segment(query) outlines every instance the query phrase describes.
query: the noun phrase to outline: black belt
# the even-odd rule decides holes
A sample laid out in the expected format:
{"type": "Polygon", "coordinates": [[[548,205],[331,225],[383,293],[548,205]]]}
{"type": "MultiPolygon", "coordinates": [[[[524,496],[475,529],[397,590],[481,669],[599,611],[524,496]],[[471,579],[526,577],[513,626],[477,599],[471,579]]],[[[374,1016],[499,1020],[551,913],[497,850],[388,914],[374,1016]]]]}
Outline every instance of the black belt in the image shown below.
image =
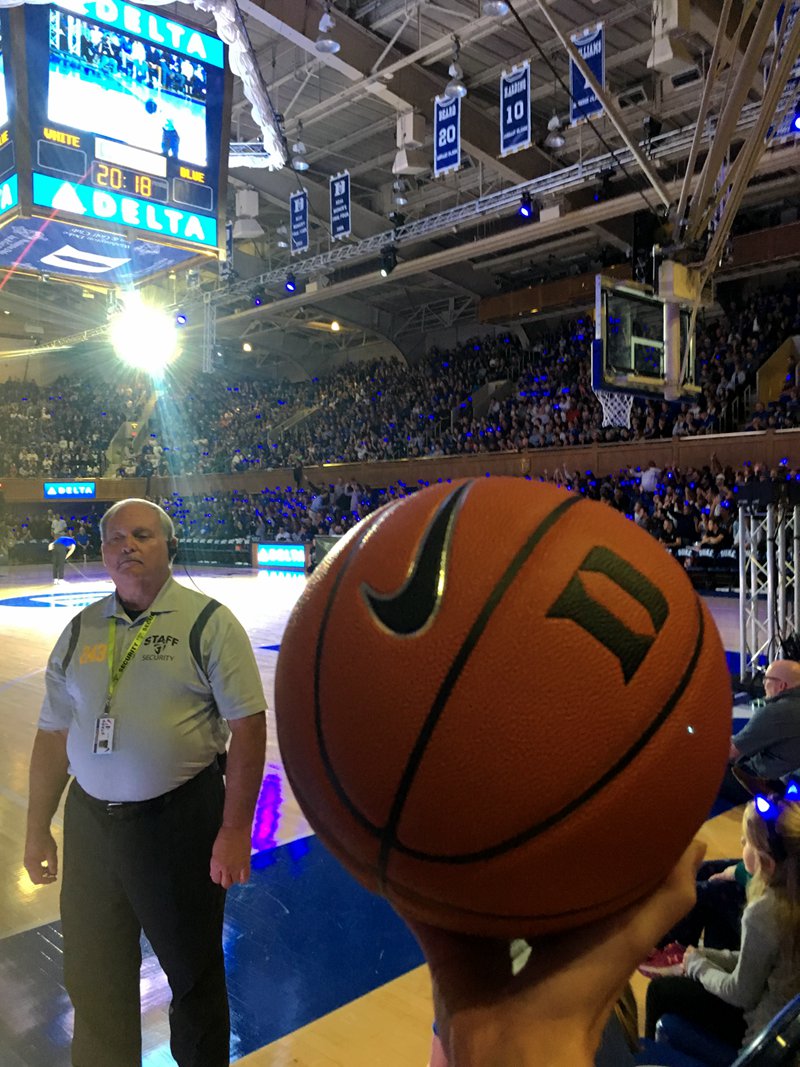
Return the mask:
{"type": "Polygon", "coordinates": [[[142,801],[109,801],[96,798],[88,793],[75,780],[74,788],[80,800],[88,806],[112,818],[123,819],[132,819],[151,814],[156,814],[183,797],[212,775],[219,775],[221,769],[219,757],[206,768],[188,781],[168,792],[142,801]]]}

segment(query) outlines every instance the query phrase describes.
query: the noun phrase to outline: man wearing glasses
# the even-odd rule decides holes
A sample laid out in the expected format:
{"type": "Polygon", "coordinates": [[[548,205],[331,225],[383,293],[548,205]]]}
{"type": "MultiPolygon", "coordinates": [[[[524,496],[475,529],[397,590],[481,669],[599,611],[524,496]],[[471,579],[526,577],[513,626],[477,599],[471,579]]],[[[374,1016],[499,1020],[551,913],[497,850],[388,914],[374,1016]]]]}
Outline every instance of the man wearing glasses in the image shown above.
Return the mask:
{"type": "MultiPolygon", "coordinates": [[[[764,679],[766,702],[756,709],[747,725],[732,738],[729,757],[733,767],[768,783],[781,783],[794,773],[800,773],[800,663],[792,660],[777,660],[768,665],[764,679]]],[[[723,786],[723,795],[739,804],[751,799],[751,793],[744,789],[729,768],[723,786]]]]}

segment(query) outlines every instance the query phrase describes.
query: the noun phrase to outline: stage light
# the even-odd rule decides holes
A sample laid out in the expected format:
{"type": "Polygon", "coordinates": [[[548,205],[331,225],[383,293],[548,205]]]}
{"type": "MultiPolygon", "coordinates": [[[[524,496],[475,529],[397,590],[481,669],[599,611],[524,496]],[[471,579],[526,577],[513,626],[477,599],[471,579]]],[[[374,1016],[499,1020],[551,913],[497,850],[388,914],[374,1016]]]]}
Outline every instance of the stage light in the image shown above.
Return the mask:
{"type": "Polygon", "coordinates": [[[548,132],[545,138],[544,143],[545,147],[555,150],[563,148],[566,142],[562,130],[561,120],[555,112],[548,122],[548,132]]]}
{"type": "Polygon", "coordinates": [[[242,345],[242,350],[246,353],[250,353],[253,351],[251,342],[244,342],[242,345]]]}
{"type": "Polygon", "coordinates": [[[145,371],[155,378],[162,376],[165,367],[178,355],[178,339],[175,319],[160,309],[144,303],[138,292],[130,291],[122,295],[120,308],[112,316],[109,323],[109,337],[118,358],[129,365],[145,371]]]}
{"type": "Polygon", "coordinates": [[[460,42],[458,37],[454,37],[452,61],[448,69],[450,80],[447,84],[444,90],[444,95],[449,98],[464,98],[468,91],[463,80],[464,73],[458,61],[460,54],[460,42]]]}
{"type": "Polygon", "coordinates": [[[610,195],[611,187],[611,182],[614,172],[609,169],[600,173],[596,180],[594,193],[593,197],[594,201],[599,203],[608,199],[610,195]]]}
{"type": "Polygon", "coordinates": [[[521,201],[518,210],[518,214],[525,218],[530,218],[533,213],[533,206],[531,196],[529,192],[522,192],[521,201]]]}
{"type": "Polygon", "coordinates": [[[482,5],[482,13],[484,16],[499,17],[505,16],[509,11],[509,4],[504,0],[483,0],[482,5]]]}
{"type": "Polygon", "coordinates": [[[645,139],[649,142],[660,134],[663,126],[662,122],[653,116],[646,116],[643,122],[643,127],[645,139]]]}
{"type": "Polygon", "coordinates": [[[176,325],[181,327],[186,325],[188,321],[188,317],[185,312],[179,311],[175,317],[175,321],[176,325]]]}
{"type": "Polygon", "coordinates": [[[330,327],[332,332],[339,332],[341,329],[340,323],[336,320],[333,320],[330,327]]]}
{"type": "Polygon", "coordinates": [[[395,211],[389,212],[388,218],[395,228],[401,227],[406,221],[406,217],[403,213],[395,211]]]}
{"type": "Polygon", "coordinates": [[[315,42],[315,50],[320,53],[327,54],[335,54],[340,51],[341,45],[335,38],[331,36],[331,32],[335,26],[335,21],[331,14],[331,5],[329,0],[325,1],[323,14],[320,19],[318,26],[320,35],[315,42]]]}
{"type": "Polygon", "coordinates": [[[792,128],[796,131],[800,131],[800,101],[796,104],[795,109],[794,115],[792,121],[792,128]]]}
{"type": "Polygon", "coordinates": [[[252,300],[253,306],[258,307],[262,306],[264,302],[264,291],[260,288],[255,288],[252,293],[252,300]]]}
{"type": "Polygon", "coordinates": [[[294,293],[297,289],[297,285],[295,277],[293,273],[289,272],[287,275],[285,282],[285,290],[290,293],[294,293]]]}
{"type": "Polygon", "coordinates": [[[381,253],[381,263],[380,272],[383,277],[387,277],[395,268],[397,264],[397,256],[394,246],[390,245],[384,248],[381,253]]]}

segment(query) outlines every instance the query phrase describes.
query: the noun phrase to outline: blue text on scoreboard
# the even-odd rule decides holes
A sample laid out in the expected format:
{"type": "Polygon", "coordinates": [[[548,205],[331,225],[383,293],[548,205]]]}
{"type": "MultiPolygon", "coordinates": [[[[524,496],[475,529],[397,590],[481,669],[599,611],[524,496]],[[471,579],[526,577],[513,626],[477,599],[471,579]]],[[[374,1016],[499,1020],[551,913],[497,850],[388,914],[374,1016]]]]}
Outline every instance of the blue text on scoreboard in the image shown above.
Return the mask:
{"type": "Polygon", "coordinates": [[[133,227],[201,246],[217,247],[217,222],[214,218],[143,200],[136,197],[123,195],[104,189],[92,188],[33,172],[33,202],[38,206],[57,209],[126,227],[133,227]]]}
{"type": "Polygon", "coordinates": [[[259,568],[261,567],[304,572],[306,564],[306,554],[304,545],[300,544],[274,543],[258,543],[256,553],[256,557],[259,568]]]}
{"type": "Polygon", "coordinates": [[[224,51],[222,42],[218,39],[134,5],[117,0],[58,0],[59,7],[74,14],[109,25],[204,62],[224,68],[224,51]]]}
{"type": "Polygon", "coordinates": [[[96,497],[96,481],[90,481],[44,482],[44,498],[47,500],[63,498],[87,498],[92,499],[96,497]]]}

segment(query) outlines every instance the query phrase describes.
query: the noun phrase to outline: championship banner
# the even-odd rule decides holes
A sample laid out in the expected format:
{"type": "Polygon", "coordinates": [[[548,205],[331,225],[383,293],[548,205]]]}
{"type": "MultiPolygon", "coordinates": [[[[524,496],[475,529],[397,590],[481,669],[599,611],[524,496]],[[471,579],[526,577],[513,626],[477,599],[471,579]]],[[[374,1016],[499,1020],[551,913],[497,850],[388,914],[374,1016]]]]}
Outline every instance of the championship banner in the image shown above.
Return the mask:
{"type": "Polygon", "coordinates": [[[350,176],[348,172],[343,172],[331,177],[329,185],[330,193],[330,220],[331,236],[334,240],[350,236],[351,229],[350,176]]]}
{"type": "Polygon", "coordinates": [[[500,157],[529,148],[532,140],[530,96],[530,62],[526,60],[521,67],[515,67],[509,72],[503,72],[500,82],[500,157]]]}
{"type": "Polygon", "coordinates": [[[461,101],[459,97],[435,97],[434,104],[434,176],[437,177],[460,168],[460,107],[461,101]]]}
{"type": "MultiPolygon", "coordinates": [[[[797,138],[800,132],[794,124],[796,107],[800,101],[800,57],[798,55],[776,109],[777,114],[786,111],[780,122],[768,129],[765,139],[767,145],[780,143],[797,138]]],[[[787,9],[786,3],[781,5],[775,20],[773,40],[773,56],[772,63],[776,63],[780,60],[783,50],[781,41],[786,39],[800,13],[800,0],[793,0],[787,9]]],[[[764,82],[765,88],[769,77],[771,63],[766,63],[764,69],[764,82]]]]}
{"type": "Polygon", "coordinates": [[[291,224],[290,228],[291,254],[301,253],[307,251],[309,247],[308,202],[308,195],[304,190],[290,195],[290,210],[291,224]]]}
{"type": "MultiPolygon", "coordinates": [[[[602,112],[603,108],[602,104],[575,62],[570,57],[570,121],[572,125],[602,112]]],[[[601,87],[605,89],[605,52],[603,23],[598,23],[595,27],[582,33],[571,36],[571,40],[601,87]]]]}

